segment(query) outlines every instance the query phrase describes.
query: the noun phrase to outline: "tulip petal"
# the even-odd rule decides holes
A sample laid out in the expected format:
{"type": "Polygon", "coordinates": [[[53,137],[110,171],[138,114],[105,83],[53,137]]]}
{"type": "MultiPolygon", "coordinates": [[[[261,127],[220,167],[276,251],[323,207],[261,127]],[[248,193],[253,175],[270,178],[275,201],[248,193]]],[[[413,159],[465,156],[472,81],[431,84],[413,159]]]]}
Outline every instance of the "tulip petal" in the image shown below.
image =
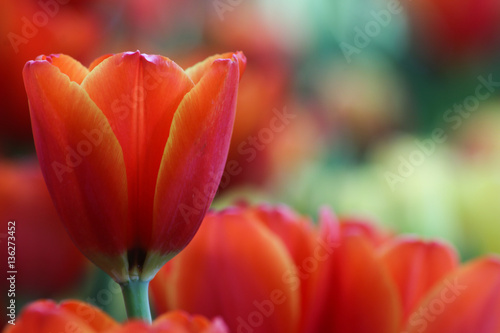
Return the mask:
{"type": "Polygon", "coordinates": [[[151,326],[143,321],[135,320],[129,321],[122,326],[110,331],[106,331],[106,333],[228,333],[227,329],[224,323],[217,319],[212,322],[205,318],[200,316],[190,316],[181,311],[176,311],[172,312],[166,313],[155,319],[151,326]]]}
{"type": "Polygon", "coordinates": [[[313,302],[306,318],[303,332],[341,332],[345,333],[356,332],[373,332],[386,333],[397,332],[400,321],[400,306],[397,291],[385,267],[380,264],[370,240],[360,235],[345,235],[329,259],[321,269],[323,274],[318,283],[317,302],[313,302]]]}
{"type": "Polygon", "coordinates": [[[214,319],[211,323],[207,318],[198,315],[194,316],[191,316],[186,313],[182,311],[173,311],[164,314],[158,317],[154,322],[154,327],[166,327],[175,325],[178,330],[171,332],[180,332],[183,327],[187,332],[192,333],[227,333],[228,331],[226,326],[223,321],[219,318],[214,319]]]}
{"type": "Polygon", "coordinates": [[[405,332],[444,333],[487,333],[500,332],[500,258],[488,257],[475,260],[461,267],[445,277],[439,285],[435,286],[417,308],[417,309],[410,317],[405,332]]]}
{"type": "Polygon", "coordinates": [[[385,232],[378,226],[370,222],[365,219],[355,218],[350,217],[348,218],[342,218],[340,221],[340,225],[341,233],[345,235],[350,234],[358,234],[362,235],[367,239],[369,239],[374,246],[377,247],[384,244],[388,240],[391,238],[389,234],[385,232]]]}
{"type": "Polygon", "coordinates": [[[83,312],[75,313],[72,310],[68,311],[65,305],[58,306],[54,301],[45,300],[47,301],[37,301],[24,308],[15,325],[7,328],[6,333],[18,333],[33,332],[42,333],[65,332],[94,333],[108,331],[106,330],[119,326],[116,322],[100,310],[80,302],[71,302],[82,305],[78,308],[83,312]]]}
{"type": "Polygon", "coordinates": [[[318,266],[311,274],[306,276],[307,280],[303,285],[307,287],[307,292],[302,291],[303,316],[301,326],[301,332],[313,332],[321,323],[323,313],[320,306],[327,303],[330,296],[331,283],[325,282],[328,278],[328,272],[334,258],[337,254],[337,250],[340,245],[340,227],[338,219],[332,211],[326,207],[322,207],[319,213],[319,231],[315,247],[317,250],[322,250],[317,262],[318,266]]]}
{"type": "Polygon", "coordinates": [[[152,234],[153,208],[154,196],[158,172],[165,147],[170,134],[171,123],[178,106],[186,93],[192,89],[193,83],[180,67],[170,60],[161,56],[140,54],[140,52],[119,54],[103,59],[90,73],[83,82],[82,86],[107,118],[123,150],[127,176],[129,211],[128,243],[130,247],[140,250],[147,249],[152,234]]]}
{"type": "Polygon", "coordinates": [[[246,58],[242,52],[238,52],[234,53],[229,53],[219,54],[211,56],[200,62],[191,67],[187,68],[185,72],[191,79],[196,85],[205,74],[209,71],[211,66],[215,60],[220,59],[232,59],[235,55],[238,59],[240,78],[240,80],[244,72],[246,65],[246,58]]]}
{"type": "Polygon", "coordinates": [[[73,82],[56,67],[45,61],[31,61],[26,64],[23,74],[29,101],[35,143],[42,171],[54,204],[73,241],[87,257],[111,275],[121,274],[116,269],[123,266],[121,255],[125,248],[125,229],[123,223],[126,219],[127,204],[126,179],[122,151],[105,117],[79,85],[73,82]]]}
{"type": "Polygon", "coordinates": [[[159,310],[172,309],[180,309],[193,313],[199,313],[209,318],[219,316],[223,318],[231,332],[251,331],[257,326],[256,332],[297,332],[300,309],[299,285],[291,285],[287,279],[294,279],[297,274],[295,266],[282,242],[262,224],[250,218],[231,211],[226,211],[219,214],[209,214],[193,240],[184,251],[169,263],[170,271],[162,269],[152,283],[154,299],[159,310]]]}
{"type": "Polygon", "coordinates": [[[36,60],[46,60],[54,66],[58,67],[62,73],[67,74],[71,81],[81,84],[82,80],[89,74],[89,70],[79,62],[71,57],[63,54],[55,54],[48,56],[39,56],[36,60]]]}
{"type": "Polygon", "coordinates": [[[199,83],[186,95],[174,117],[171,134],[166,145],[159,172],[155,197],[154,241],[151,248],[163,254],[174,254],[186,246],[196,232],[206,211],[211,203],[219,184],[227,156],[235,114],[235,108],[238,85],[238,60],[222,59],[215,61],[199,83]]]}
{"type": "Polygon", "coordinates": [[[104,55],[103,55],[94,60],[89,66],[88,70],[91,71],[100,64],[106,59],[114,55],[112,54],[106,54],[104,55]]]}
{"type": "Polygon", "coordinates": [[[282,240],[292,258],[297,265],[301,265],[304,260],[311,256],[314,245],[315,245],[314,234],[311,221],[297,215],[285,205],[276,207],[272,206],[261,205],[255,209],[248,209],[250,216],[254,216],[257,221],[261,221],[266,227],[282,240]]]}
{"type": "Polygon", "coordinates": [[[447,274],[457,267],[458,263],[458,258],[456,253],[452,247],[436,241],[428,242],[405,237],[396,240],[387,247],[386,249],[382,250],[381,259],[386,265],[399,290],[403,307],[403,322],[406,322],[408,317],[425,294],[439,281],[447,274]]]}
{"type": "MultiPolygon", "coordinates": [[[[127,322],[122,326],[108,331],[105,333],[172,333],[168,329],[164,329],[164,331],[157,330],[151,327],[152,326],[143,321],[137,320],[133,320],[128,322],[127,322]]],[[[188,332],[184,332],[180,331],[179,333],[186,333],[188,332]]]]}
{"type": "Polygon", "coordinates": [[[85,323],[98,332],[115,327],[120,326],[108,315],[102,311],[98,308],[86,303],[80,301],[72,300],[68,300],[70,301],[65,301],[60,304],[60,308],[66,312],[74,315],[82,319],[85,323]]]}
{"type": "Polygon", "coordinates": [[[315,268],[319,262],[327,260],[331,251],[325,243],[318,243],[315,230],[313,230],[311,221],[309,219],[299,216],[286,206],[273,207],[273,206],[262,205],[254,209],[246,209],[249,213],[249,217],[261,222],[283,242],[295,264],[299,268],[300,272],[299,276],[300,280],[301,302],[303,309],[308,306],[307,301],[313,287],[314,287],[317,270],[315,268]]]}

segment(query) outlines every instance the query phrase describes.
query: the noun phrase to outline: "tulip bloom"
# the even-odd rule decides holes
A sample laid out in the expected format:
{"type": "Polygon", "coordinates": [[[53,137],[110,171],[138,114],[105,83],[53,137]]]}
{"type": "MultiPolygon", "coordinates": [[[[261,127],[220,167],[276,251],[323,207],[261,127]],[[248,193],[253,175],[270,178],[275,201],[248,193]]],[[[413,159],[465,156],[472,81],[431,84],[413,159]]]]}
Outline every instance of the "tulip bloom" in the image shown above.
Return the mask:
{"type": "Polygon", "coordinates": [[[153,300],[158,311],[162,312],[166,309],[191,309],[208,317],[216,313],[224,319],[231,332],[298,332],[301,312],[305,306],[306,292],[315,280],[315,273],[308,270],[311,252],[323,257],[332,249],[332,244],[324,243],[315,249],[315,233],[308,219],[299,218],[291,211],[285,207],[274,209],[263,207],[254,210],[238,207],[219,212],[209,213],[191,244],[180,255],[165,266],[152,281],[151,287],[153,300]],[[300,276],[307,276],[301,289],[300,276]]]}
{"type": "MultiPolygon", "coordinates": [[[[185,71],[168,58],[136,52],[128,52],[100,57],[87,68],[69,56],[61,55],[42,56],[26,64],[23,74],[29,102],[36,149],[46,183],[56,208],[73,241],[87,257],[124,287],[131,281],[148,282],[160,268],[187,245],[196,232],[214,196],[220,180],[228,151],[234,119],[239,78],[245,67],[246,59],[241,52],[212,56],[185,71]]],[[[147,298],[147,282],[139,287],[147,298]]]]}
{"type": "Polygon", "coordinates": [[[441,242],[421,240],[404,236],[393,236],[365,222],[348,219],[339,222],[328,210],[321,213],[318,227],[284,207],[262,207],[252,208],[238,207],[218,213],[209,213],[199,232],[185,251],[161,269],[151,285],[153,300],[160,311],[179,309],[223,318],[232,332],[297,332],[306,333],[329,332],[373,332],[388,333],[411,332],[467,332],[496,333],[500,328],[500,259],[492,257],[479,258],[460,267],[455,249],[441,242]]]}
{"type": "Polygon", "coordinates": [[[224,323],[218,318],[211,321],[201,316],[190,316],[183,312],[172,312],[161,315],[151,325],[138,321],[130,321],[121,325],[99,309],[88,304],[78,301],[67,301],[57,304],[49,300],[35,301],[26,307],[13,325],[8,324],[2,332],[7,333],[15,333],[34,332],[41,333],[64,332],[99,333],[196,333],[228,333],[227,329],[224,323]]]}

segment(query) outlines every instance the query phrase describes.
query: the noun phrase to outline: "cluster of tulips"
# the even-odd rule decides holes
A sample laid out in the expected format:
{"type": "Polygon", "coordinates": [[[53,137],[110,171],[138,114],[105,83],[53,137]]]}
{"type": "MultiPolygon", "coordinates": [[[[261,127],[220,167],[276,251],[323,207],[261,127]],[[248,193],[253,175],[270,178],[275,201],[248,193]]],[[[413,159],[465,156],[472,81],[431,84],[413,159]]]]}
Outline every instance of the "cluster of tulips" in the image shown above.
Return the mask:
{"type": "Polygon", "coordinates": [[[13,325],[7,324],[4,331],[9,333],[26,332],[233,332],[242,333],[265,332],[381,332],[500,332],[500,259],[490,255],[460,265],[455,249],[445,243],[391,234],[363,221],[351,219],[339,220],[327,209],[320,211],[318,224],[284,206],[247,206],[243,204],[217,212],[208,210],[217,190],[228,152],[234,119],[239,79],[245,70],[246,58],[241,52],[216,55],[184,70],[168,58],[135,52],[101,56],[87,68],[67,55],[41,56],[26,64],[23,74],[29,101],[34,138],[42,172],[56,209],[71,238],[82,253],[117,282],[121,287],[129,320],[121,325],[95,306],[78,301],[66,301],[59,304],[49,300],[39,300],[25,307],[13,325]],[[150,294],[157,318],[152,321],[149,303],[150,294]]]}

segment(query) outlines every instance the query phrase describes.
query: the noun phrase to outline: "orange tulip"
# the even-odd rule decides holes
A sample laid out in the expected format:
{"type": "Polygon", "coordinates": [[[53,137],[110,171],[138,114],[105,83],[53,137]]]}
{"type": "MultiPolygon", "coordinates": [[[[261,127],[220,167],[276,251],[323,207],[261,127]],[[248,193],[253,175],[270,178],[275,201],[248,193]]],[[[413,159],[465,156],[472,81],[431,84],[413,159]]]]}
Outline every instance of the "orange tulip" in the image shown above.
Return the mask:
{"type": "Polygon", "coordinates": [[[404,324],[406,333],[421,332],[430,333],[453,332],[495,333],[500,331],[500,259],[493,257],[486,257],[477,259],[463,266],[456,269],[439,282],[423,297],[408,321],[404,324]]]}
{"type": "Polygon", "coordinates": [[[181,311],[166,313],[159,317],[150,325],[140,321],[131,321],[121,325],[99,309],[88,304],[78,301],[67,301],[57,304],[49,300],[41,300],[28,305],[22,312],[19,318],[15,321],[15,325],[7,324],[4,329],[3,333],[22,333],[31,332],[44,333],[67,332],[92,333],[187,333],[227,333],[226,325],[219,319],[215,319],[211,322],[206,318],[199,316],[191,316],[181,311]]]}
{"type": "Polygon", "coordinates": [[[72,239],[86,256],[121,284],[131,280],[149,281],[164,263],[183,249],[195,234],[215,194],[226,159],[233,125],[239,78],[245,67],[246,59],[241,52],[213,56],[184,71],[171,60],[161,56],[128,52],[100,57],[87,68],[67,55],[42,56],[26,64],[23,74],[29,101],[35,143],[43,174],[56,208],[72,239]]]}
{"type": "Polygon", "coordinates": [[[152,295],[158,309],[162,311],[178,309],[200,313],[207,316],[222,316],[232,332],[243,333],[272,332],[301,332],[306,333],[349,332],[467,332],[496,333],[500,328],[500,260],[492,257],[481,258],[460,267],[454,249],[440,242],[419,240],[405,236],[392,236],[365,222],[348,219],[338,221],[328,210],[321,213],[318,227],[284,207],[273,208],[267,207],[249,208],[239,207],[208,215],[200,230],[186,250],[160,270],[151,285],[152,295]]]}
{"type": "Polygon", "coordinates": [[[413,239],[401,238],[392,242],[380,252],[380,257],[387,267],[398,289],[403,311],[398,332],[423,332],[427,333],[448,332],[469,332],[488,333],[499,332],[500,326],[500,259],[492,257],[487,257],[476,259],[462,266],[458,265],[456,253],[450,246],[437,242],[427,242],[413,239]]]}
{"type": "Polygon", "coordinates": [[[208,317],[216,313],[224,319],[231,332],[297,332],[301,308],[301,292],[295,281],[298,272],[294,260],[302,260],[309,252],[310,236],[306,231],[310,226],[304,221],[298,220],[292,213],[284,209],[276,211],[254,211],[241,208],[231,208],[219,213],[209,213],[193,241],[177,258],[166,265],[151,283],[153,301],[160,312],[170,309],[191,309],[208,317]]]}

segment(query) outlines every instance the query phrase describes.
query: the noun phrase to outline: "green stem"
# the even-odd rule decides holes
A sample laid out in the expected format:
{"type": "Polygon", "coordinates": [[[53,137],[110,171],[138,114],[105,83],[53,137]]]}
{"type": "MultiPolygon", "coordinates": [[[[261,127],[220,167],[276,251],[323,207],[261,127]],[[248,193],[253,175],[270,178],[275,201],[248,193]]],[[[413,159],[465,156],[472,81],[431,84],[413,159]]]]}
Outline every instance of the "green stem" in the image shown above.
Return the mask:
{"type": "Polygon", "coordinates": [[[120,284],[122,291],[124,299],[128,319],[141,319],[149,323],[153,322],[152,321],[151,314],[149,303],[149,298],[148,291],[149,281],[130,281],[129,282],[120,284]]]}

